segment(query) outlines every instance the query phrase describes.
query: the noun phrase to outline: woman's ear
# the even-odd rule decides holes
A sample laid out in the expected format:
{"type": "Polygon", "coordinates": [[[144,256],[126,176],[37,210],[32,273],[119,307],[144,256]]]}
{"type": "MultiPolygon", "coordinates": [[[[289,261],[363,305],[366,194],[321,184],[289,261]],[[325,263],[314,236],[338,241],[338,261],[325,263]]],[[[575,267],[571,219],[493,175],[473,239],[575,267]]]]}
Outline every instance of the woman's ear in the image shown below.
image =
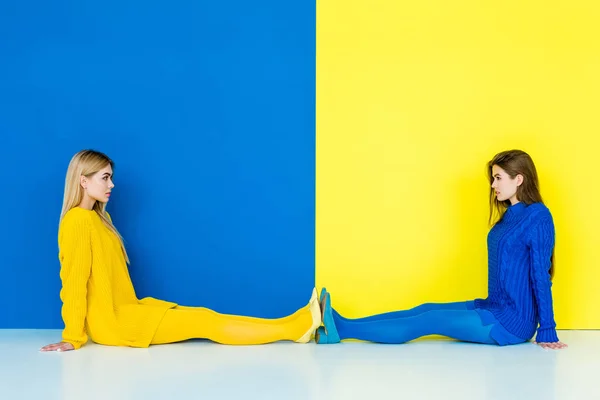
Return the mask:
{"type": "Polygon", "coordinates": [[[83,189],[87,189],[87,179],[84,175],[80,176],[80,185],[81,185],[83,189]]]}
{"type": "Polygon", "coordinates": [[[523,175],[519,174],[518,174],[516,178],[517,180],[517,186],[523,185],[522,184],[524,180],[524,179],[523,175]]]}

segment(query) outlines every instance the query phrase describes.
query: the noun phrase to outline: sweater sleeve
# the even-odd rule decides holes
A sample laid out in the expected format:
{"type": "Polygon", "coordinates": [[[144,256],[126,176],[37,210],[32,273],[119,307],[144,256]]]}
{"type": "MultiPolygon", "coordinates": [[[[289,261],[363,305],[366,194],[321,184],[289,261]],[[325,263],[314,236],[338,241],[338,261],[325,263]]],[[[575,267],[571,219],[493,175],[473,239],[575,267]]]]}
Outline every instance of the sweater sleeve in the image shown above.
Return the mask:
{"type": "Polygon", "coordinates": [[[66,215],[63,220],[59,237],[59,249],[61,266],[60,275],[62,286],[60,293],[60,297],[63,303],[61,312],[65,327],[63,331],[63,341],[72,344],[76,350],[88,341],[85,329],[85,323],[87,311],[87,284],[91,273],[92,255],[90,231],[88,221],[82,215],[66,215]]]}
{"type": "Polygon", "coordinates": [[[537,331],[536,340],[538,343],[547,342],[559,342],[555,328],[556,324],[554,319],[552,293],[551,290],[552,283],[549,271],[551,264],[551,258],[555,242],[555,232],[552,218],[549,213],[539,222],[532,232],[530,244],[530,256],[531,264],[530,273],[539,319],[539,327],[537,331]]]}

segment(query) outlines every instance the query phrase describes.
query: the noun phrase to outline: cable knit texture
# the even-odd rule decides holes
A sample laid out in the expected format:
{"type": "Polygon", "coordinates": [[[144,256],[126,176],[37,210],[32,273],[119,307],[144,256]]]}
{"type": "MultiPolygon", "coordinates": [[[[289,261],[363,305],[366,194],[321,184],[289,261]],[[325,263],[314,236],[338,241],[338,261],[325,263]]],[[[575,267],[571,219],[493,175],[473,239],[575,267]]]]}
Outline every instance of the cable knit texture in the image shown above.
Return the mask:
{"type": "Polygon", "coordinates": [[[96,212],[76,207],[67,212],[60,224],[58,237],[59,247],[59,258],[61,265],[60,277],[62,282],[60,297],[63,303],[61,313],[65,326],[63,332],[63,341],[70,343],[77,349],[87,342],[89,336],[94,342],[106,345],[140,347],[148,347],[166,311],[178,305],[149,297],[138,300],[133,287],[119,240],[104,224],[96,212]]]}
{"type": "Polygon", "coordinates": [[[488,233],[488,297],[484,299],[475,299],[475,307],[489,310],[506,330],[516,336],[525,340],[531,339],[537,330],[536,342],[557,342],[556,325],[554,318],[550,274],[551,257],[555,242],[555,233],[552,215],[546,206],[541,203],[526,204],[520,202],[510,206],[502,218],[488,233]]]}

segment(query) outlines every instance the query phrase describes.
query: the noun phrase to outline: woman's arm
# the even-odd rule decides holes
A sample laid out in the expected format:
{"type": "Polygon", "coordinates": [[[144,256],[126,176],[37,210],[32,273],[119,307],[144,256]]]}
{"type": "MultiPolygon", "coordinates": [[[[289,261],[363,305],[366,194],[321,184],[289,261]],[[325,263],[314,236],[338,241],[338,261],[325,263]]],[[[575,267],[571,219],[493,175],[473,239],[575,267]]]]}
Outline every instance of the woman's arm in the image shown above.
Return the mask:
{"type": "Polygon", "coordinates": [[[63,303],[61,312],[65,327],[63,331],[63,341],[72,345],[74,349],[78,349],[87,342],[87,335],[85,329],[85,325],[87,310],[87,284],[91,273],[92,255],[90,231],[89,222],[85,216],[75,214],[66,216],[63,222],[59,236],[60,257],[61,267],[60,276],[62,283],[60,297],[63,303]]]}
{"type": "Polygon", "coordinates": [[[532,232],[530,243],[530,254],[531,264],[530,275],[539,318],[539,326],[536,337],[536,342],[540,344],[549,343],[560,343],[555,329],[556,325],[554,317],[550,274],[551,258],[555,243],[555,231],[552,217],[549,213],[542,217],[532,232]]]}

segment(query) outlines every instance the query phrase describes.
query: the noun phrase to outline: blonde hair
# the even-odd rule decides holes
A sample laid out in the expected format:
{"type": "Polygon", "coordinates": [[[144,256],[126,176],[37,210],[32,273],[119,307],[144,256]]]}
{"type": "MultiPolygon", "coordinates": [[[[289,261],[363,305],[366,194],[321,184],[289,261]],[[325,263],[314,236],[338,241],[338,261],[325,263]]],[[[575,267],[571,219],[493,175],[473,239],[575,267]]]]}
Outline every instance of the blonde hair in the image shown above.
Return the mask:
{"type": "MultiPolygon", "coordinates": [[[[82,150],[73,156],[69,164],[65,180],[63,204],[59,222],[61,222],[68,211],[78,206],[82,201],[84,197],[84,191],[80,182],[81,175],[90,178],[96,173],[109,165],[114,169],[114,163],[106,154],[92,150],[82,150]]],[[[95,201],[93,209],[98,215],[104,224],[110,231],[114,233],[120,242],[124,257],[128,264],[129,260],[124,244],[123,239],[113,224],[105,210],[106,203],[95,201]]]]}

